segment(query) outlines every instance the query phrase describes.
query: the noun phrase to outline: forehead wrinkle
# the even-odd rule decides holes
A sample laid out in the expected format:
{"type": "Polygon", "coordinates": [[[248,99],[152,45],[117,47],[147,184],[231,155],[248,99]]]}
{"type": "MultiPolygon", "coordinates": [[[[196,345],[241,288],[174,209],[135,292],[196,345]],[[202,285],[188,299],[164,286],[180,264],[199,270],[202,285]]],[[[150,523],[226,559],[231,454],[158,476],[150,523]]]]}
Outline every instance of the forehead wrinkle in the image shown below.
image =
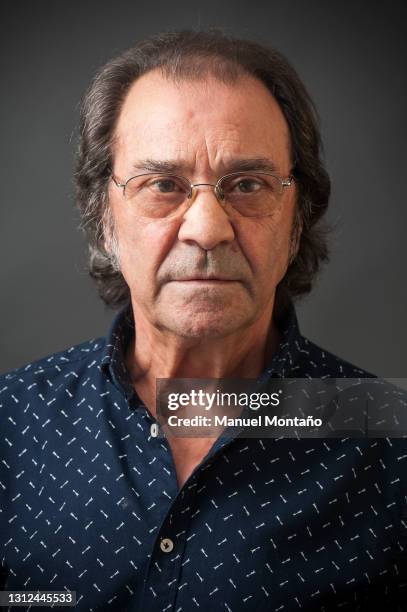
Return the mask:
{"type": "Polygon", "coordinates": [[[138,171],[181,173],[192,175],[198,173],[214,173],[227,168],[235,159],[242,156],[238,153],[242,149],[246,154],[248,150],[240,146],[238,137],[226,139],[228,141],[209,143],[204,136],[204,141],[199,144],[184,141],[168,139],[165,147],[157,146],[147,147],[148,155],[141,155],[131,159],[131,170],[138,171]]]}
{"type": "MultiPolygon", "coordinates": [[[[225,112],[218,113],[215,96],[208,98],[206,94],[211,90],[208,83],[197,82],[194,86],[196,93],[205,90],[205,99],[198,107],[195,100],[188,103],[188,96],[183,98],[188,104],[174,105],[176,114],[161,118],[159,110],[163,97],[154,97],[152,101],[158,101],[158,106],[150,108],[146,122],[141,121],[139,116],[133,116],[131,107],[123,109],[117,125],[116,137],[114,141],[115,153],[120,148],[131,159],[125,160],[126,165],[135,158],[174,159],[182,157],[190,164],[185,170],[196,173],[210,173],[227,166],[228,160],[236,156],[249,157],[254,156],[275,157],[276,165],[281,165],[281,145],[290,154],[290,140],[289,131],[284,118],[281,124],[274,111],[274,118],[270,115],[270,121],[278,121],[278,129],[265,127],[270,124],[266,113],[264,117],[264,129],[259,127],[259,116],[243,112],[243,117],[231,115],[225,112]],[[151,112],[152,126],[147,122],[151,112]],[[258,132],[257,137],[253,135],[258,132]]],[[[228,96],[231,100],[231,109],[236,113],[233,94],[228,96]]],[[[276,113],[282,115],[280,108],[276,113]]],[[[182,83],[178,90],[183,89],[182,83]]]]}
{"type": "Polygon", "coordinates": [[[195,168],[195,172],[199,172],[217,173],[225,168],[229,160],[239,154],[242,147],[242,143],[236,131],[228,126],[223,126],[220,128],[213,127],[202,135],[202,141],[196,148],[194,152],[195,168]]]}

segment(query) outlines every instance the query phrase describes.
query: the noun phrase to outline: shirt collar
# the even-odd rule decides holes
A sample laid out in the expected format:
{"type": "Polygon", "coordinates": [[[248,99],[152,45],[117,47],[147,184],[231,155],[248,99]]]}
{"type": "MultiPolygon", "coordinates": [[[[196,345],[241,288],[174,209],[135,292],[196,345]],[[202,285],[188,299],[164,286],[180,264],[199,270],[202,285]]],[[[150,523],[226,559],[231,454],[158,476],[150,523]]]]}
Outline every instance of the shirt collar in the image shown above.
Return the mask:
{"type": "Polygon", "coordinates": [[[131,303],[128,303],[118,312],[114,318],[106,338],[106,344],[103,353],[101,364],[102,369],[120,391],[124,392],[127,398],[132,398],[135,394],[135,389],[131,383],[131,379],[126,364],[126,352],[131,341],[134,337],[135,331],[134,320],[131,303]]]}
{"type": "MultiPolygon", "coordinates": [[[[101,367],[110,378],[117,388],[125,394],[128,399],[134,397],[136,393],[131,381],[126,365],[126,354],[129,344],[134,337],[135,327],[131,303],[127,303],[116,315],[106,338],[106,343],[101,362],[101,367]]],[[[269,378],[280,378],[289,377],[291,372],[296,368],[296,364],[301,347],[302,339],[294,306],[290,301],[276,323],[280,333],[280,345],[265,368],[258,380],[260,384],[266,383],[269,378]]]]}
{"type": "Polygon", "coordinates": [[[291,373],[296,367],[300,350],[301,350],[302,338],[300,331],[295,309],[293,304],[290,300],[276,322],[277,327],[280,333],[280,342],[278,348],[265,368],[259,379],[260,382],[265,382],[270,378],[279,378],[290,377],[291,373]]]}

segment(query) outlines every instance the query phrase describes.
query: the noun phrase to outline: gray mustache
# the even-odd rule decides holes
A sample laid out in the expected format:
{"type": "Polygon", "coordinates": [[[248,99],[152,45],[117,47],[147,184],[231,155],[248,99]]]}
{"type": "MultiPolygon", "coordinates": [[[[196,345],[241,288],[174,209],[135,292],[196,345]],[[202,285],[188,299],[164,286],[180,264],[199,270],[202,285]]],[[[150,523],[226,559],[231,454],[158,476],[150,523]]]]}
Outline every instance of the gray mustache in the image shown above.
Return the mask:
{"type": "Polygon", "coordinates": [[[235,280],[243,282],[248,282],[250,278],[250,268],[241,251],[233,251],[229,248],[225,248],[220,246],[210,251],[204,251],[199,247],[185,245],[181,248],[178,248],[170,252],[160,267],[158,274],[159,285],[167,282],[179,280],[206,279],[214,278],[224,280],[235,280]]]}

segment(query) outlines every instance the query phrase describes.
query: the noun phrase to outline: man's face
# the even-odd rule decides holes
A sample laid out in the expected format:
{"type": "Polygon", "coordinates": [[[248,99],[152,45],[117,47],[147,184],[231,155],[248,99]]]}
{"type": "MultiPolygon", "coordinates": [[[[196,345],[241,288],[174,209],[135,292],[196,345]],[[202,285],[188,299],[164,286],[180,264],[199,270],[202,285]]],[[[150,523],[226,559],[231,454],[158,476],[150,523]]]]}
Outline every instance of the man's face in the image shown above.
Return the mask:
{"type": "MultiPolygon", "coordinates": [[[[295,184],[285,189],[272,215],[264,217],[245,217],[222,206],[210,187],[199,187],[191,205],[170,218],[145,218],[123,198],[122,190],[111,181],[109,185],[109,200],[112,211],[122,273],[130,289],[136,322],[152,324],[157,329],[169,331],[185,338],[208,337],[223,337],[251,326],[262,317],[271,317],[276,286],[285,274],[289,257],[291,232],[295,206],[295,184]]],[[[159,71],[152,71],[134,82],[125,100],[117,123],[113,151],[115,176],[123,182],[134,175],[145,172],[145,160],[172,162],[178,165],[176,174],[184,176],[192,183],[215,183],[219,177],[231,171],[239,160],[264,158],[271,161],[282,178],[289,176],[291,168],[289,130],[278,104],[262,83],[253,77],[243,76],[234,84],[224,84],[212,77],[199,81],[185,81],[177,84],[164,78],[159,71]]]]}

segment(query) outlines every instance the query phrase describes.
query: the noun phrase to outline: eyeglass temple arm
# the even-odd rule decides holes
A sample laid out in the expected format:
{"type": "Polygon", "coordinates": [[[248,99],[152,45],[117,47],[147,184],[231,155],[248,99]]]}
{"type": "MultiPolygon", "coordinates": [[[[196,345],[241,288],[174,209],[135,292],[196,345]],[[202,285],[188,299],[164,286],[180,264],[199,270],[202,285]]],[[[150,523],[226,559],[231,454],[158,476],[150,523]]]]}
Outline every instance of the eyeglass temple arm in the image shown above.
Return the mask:
{"type": "Polygon", "coordinates": [[[113,181],[117,187],[124,188],[126,185],[126,183],[122,183],[116,178],[114,174],[110,174],[110,177],[113,181]]]}
{"type": "Polygon", "coordinates": [[[290,175],[290,176],[284,179],[282,179],[282,185],[283,187],[287,187],[291,186],[292,182],[295,180],[293,175],[290,175]]]}

